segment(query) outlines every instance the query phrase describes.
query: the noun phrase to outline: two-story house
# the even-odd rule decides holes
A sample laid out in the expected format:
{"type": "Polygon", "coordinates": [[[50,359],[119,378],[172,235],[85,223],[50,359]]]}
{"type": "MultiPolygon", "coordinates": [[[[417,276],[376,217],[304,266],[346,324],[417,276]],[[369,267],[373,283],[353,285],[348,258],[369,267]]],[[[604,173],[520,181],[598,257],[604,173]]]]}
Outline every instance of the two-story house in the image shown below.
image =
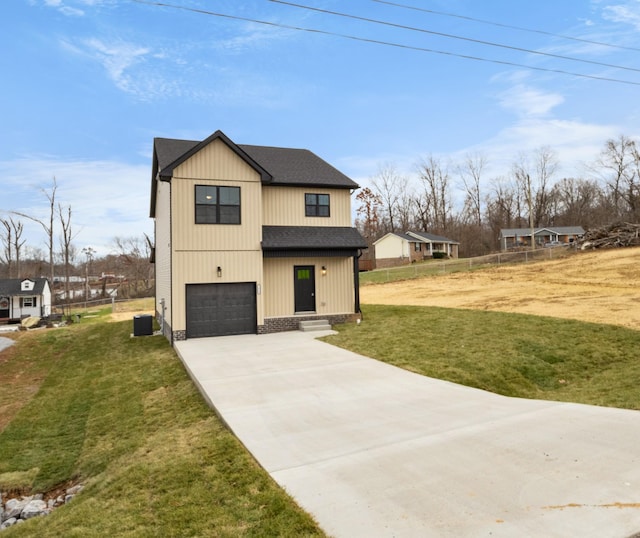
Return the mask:
{"type": "Polygon", "coordinates": [[[156,138],[154,142],[150,215],[155,224],[156,314],[164,333],[171,341],[197,337],[243,334],[257,334],[297,329],[302,320],[324,319],[332,323],[344,322],[359,313],[358,256],[367,243],[351,224],[351,193],[359,185],[308,150],[236,144],[219,130],[203,141],[193,141],[156,138]]]}

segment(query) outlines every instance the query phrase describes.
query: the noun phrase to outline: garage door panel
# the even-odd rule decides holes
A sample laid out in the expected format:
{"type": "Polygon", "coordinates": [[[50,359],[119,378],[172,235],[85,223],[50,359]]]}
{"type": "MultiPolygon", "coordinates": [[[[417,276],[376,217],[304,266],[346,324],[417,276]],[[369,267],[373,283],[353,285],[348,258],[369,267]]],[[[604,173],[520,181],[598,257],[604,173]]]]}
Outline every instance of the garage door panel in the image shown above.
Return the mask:
{"type": "Polygon", "coordinates": [[[226,283],[222,284],[195,284],[187,285],[186,294],[187,302],[187,338],[241,334],[255,334],[257,329],[255,283],[226,283]]]}

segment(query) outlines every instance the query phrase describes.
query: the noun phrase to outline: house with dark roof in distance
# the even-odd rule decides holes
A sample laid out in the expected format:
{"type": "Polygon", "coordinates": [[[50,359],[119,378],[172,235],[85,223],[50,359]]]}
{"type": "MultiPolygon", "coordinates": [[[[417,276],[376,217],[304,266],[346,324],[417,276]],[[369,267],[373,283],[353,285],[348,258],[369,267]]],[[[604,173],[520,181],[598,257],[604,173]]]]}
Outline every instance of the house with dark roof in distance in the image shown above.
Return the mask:
{"type": "Polygon", "coordinates": [[[398,233],[390,232],[374,242],[376,268],[384,268],[404,265],[432,258],[440,254],[449,258],[458,258],[459,242],[445,237],[425,232],[408,231],[404,233],[398,233]]]}
{"type": "Polygon", "coordinates": [[[351,223],[351,193],[359,185],[309,150],[237,144],[219,130],[204,140],[196,141],[155,138],[153,151],[150,216],[154,219],[156,279],[156,316],[166,337],[171,341],[200,337],[239,334],[256,334],[298,329],[302,321],[338,323],[356,317],[359,312],[358,257],[367,244],[351,223]]]}
{"type": "Polygon", "coordinates": [[[51,315],[52,296],[49,281],[45,278],[38,278],[34,279],[26,278],[24,279],[0,279],[0,323],[4,323],[12,321],[18,321],[27,317],[38,317],[43,318],[51,315]]]}
{"type": "MultiPolygon", "coordinates": [[[[551,227],[542,227],[534,228],[533,233],[535,245],[539,247],[550,246],[570,246],[573,244],[585,234],[585,230],[580,226],[555,226],[551,227]]],[[[506,228],[500,230],[499,239],[501,251],[511,250],[522,247],[532,247],[532,228],[506,228]]]]}

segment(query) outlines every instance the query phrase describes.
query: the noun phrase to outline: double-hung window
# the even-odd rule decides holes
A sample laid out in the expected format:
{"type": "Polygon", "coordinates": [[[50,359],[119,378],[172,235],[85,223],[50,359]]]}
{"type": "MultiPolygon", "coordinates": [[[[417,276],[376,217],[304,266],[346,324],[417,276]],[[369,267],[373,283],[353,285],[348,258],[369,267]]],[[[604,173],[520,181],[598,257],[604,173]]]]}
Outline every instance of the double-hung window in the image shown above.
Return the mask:
{"type": "Polygon", "coordinates": [[[195,220],[196,224],[241,224],[241,212],[240,187],[213,186],[195,185],[195,220]]]}
{"type": "Polygon", "coordinates": [[[330,199],[329,194],[323,194],[305,193],[305,216],[310,217],[330,217],[330,199]]]}
{"type": "Polygon", "coordinates": [[[20,301],[21,305],[19,305],[23,308],[29,308],[36,307],[37,305],[37,301],[36,297],[22,297],[20,301]]]}

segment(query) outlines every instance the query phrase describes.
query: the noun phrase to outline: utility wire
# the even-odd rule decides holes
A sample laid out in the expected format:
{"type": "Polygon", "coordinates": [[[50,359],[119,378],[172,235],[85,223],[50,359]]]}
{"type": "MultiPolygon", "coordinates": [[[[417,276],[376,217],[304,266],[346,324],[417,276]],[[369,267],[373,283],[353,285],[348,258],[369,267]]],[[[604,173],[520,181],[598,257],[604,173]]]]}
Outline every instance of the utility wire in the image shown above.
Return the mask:
{"type": "Polygon", "coordinates": [[[343,38],[351,40],[387,46],[460,58],[540,71],[568,75],[582,78],[639,86],[640,82],[635,82],[627,80],[583,74],[557,69],[545,68],[500,60],[496,60],[438,50],[395,43],[316,29],[300,27],[226,14],[151,0],[129,0],[138,3],[158,7],[165,7],[229,19],[265,25],[273,27],[343,38]]]}
{"type": "Polygon", "coordinates": [[[640,48],[619,45],[569,36],[554,33],[542,30],[522,27],[466,16],[407,5],[385,0],[371,0],[371,1],[396,7],[422,12],[443,16],[461,19],[498,27],[512,29],[532,33],[536,33],[553,37],[584,43],[625,50],[640,52],[640,48]]]}
{"type": "Polygon", "coordinates": [[[619,69],[636,72],[640,72],[640,69],[601,62],[562,55],[544,52],[477,39],[425,29],[369,18],[328,10],[281,0],[267,0],[271,2],[312,11],[324,14],[328,14],[361,21],[407,30],[453,39],[489,46],[502,48],[510,50],[560,59],[619,69]]]}

